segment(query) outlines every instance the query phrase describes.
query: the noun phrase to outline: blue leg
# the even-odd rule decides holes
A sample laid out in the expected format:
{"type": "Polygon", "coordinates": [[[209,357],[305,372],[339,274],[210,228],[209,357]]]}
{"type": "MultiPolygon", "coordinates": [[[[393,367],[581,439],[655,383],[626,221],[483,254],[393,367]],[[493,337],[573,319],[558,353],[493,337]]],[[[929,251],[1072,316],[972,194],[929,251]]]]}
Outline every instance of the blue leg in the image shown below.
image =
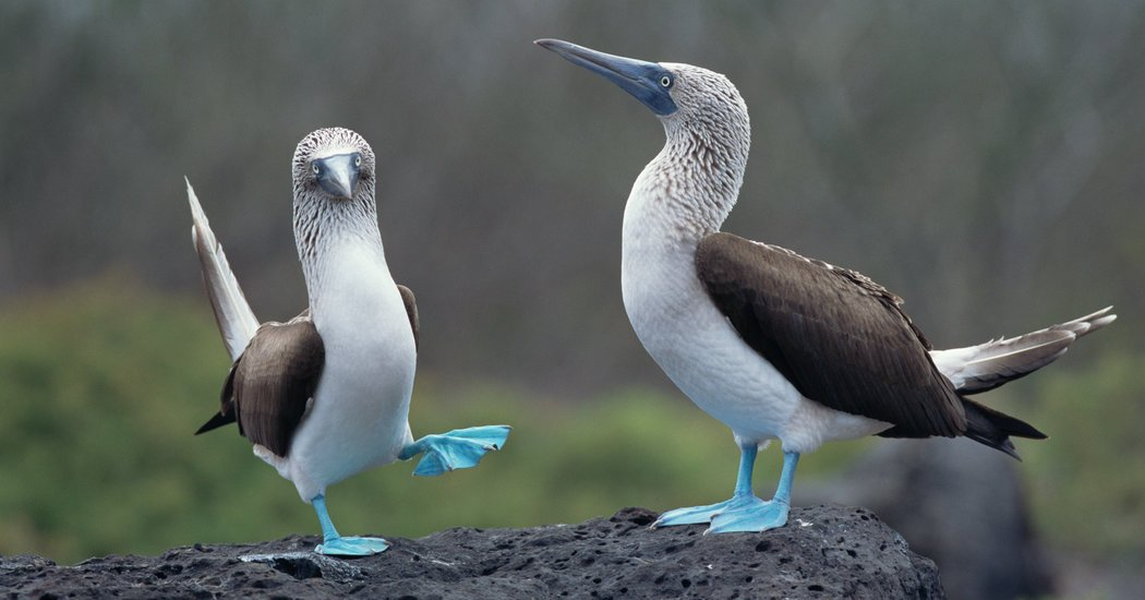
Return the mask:
{"type": "Polygon", "coordinates": [[[424,476],[438,475],[451,470],[475,467],[485,454],[503,447],[511,428],[503,425],[496,426],[484,426],[453,430],[443,434],[428,435],[404,448],[399,455],[402,460],[407,460],[419,454],[425,453],[412,474],[424,476]]]}
{"type": "Polygon", "coordinates": [[[658,527],[700,523],[711,523],[711,527],[704,533],[719,533],[737,531],[761,531],[783,526],[786,522],[789,508],[790,490],[799,455],[795,453],[785,453],[783,471],[777,491],[773,500],[765,502],[754,495],[751,483],[752,473],[758,449],[754,443],[741,446],[741,457],[735,490],[732,499],[715,504],[677,509],[664,513],[651,527],[658,527]]]}
{"type": "Polygon", "coordinates": [[[667,526],[702,523],[709,523],[715,515],[742,505],[760,501],[752,492],[751,478],[758,450],[758,446],[754,444],[741,445],[741,455],[735,490],[732,498],[726,501],[708,505],[676,509],[663,513],[658,520],[652,524],[652,528],[667,526]]]}
{"type": "Polygon", "coordinates": [[[745,532],[759,532],[784,526],[787,522],[790,503],[790,491],[793,481],[794,474],[800,454],[785,451],[782,473],[779,484],[771,501],[758,501],[753,504],[734,508],[721,513],[711,520],[711,527],[704,533],[745,532]]]}
{"type": "Polygon", "coordinates": [[[389,545],[384,539],[354,536],[344,537],[337,532],[327,512],[324,495],[319,495],[311,500],[319,519],[323,534],[323,543],[315,547],[315,552],[326,555],[349,556],[364,556],[379,553],[387,549],[389,545]]]}

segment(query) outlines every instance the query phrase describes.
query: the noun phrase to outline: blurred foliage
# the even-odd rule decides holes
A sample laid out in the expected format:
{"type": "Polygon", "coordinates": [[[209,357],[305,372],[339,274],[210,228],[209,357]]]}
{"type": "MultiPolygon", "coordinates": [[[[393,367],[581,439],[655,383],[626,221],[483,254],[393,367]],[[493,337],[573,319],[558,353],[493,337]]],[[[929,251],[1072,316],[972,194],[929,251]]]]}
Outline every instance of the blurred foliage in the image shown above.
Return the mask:
{"type": "MultiPolygon", "coordinates": [[[[128,280],[112,279],[22,300],[0,310],[0,407],[0,554],[39,553],[67,563],[106,553],[157,553],[173,545],[252,541],[318,531],[317,520],[289,483],[251,454],[249,443],[232,427],[197,437],[191,433],[217,409],[218,391],[229,364],[207,307],[148,292],[128,280]]],[[[616,393],[579,406],[536,397],[519,390],[480,384],[463,388],[437,386],[424,373],[418,379],[410,420],[416,436],[476,424],[508,423],[515,428],[504,451],[488,456],[479,468],[432,478],[411,478],[413,463],[399,463],[360,475],[330,488],[329,507],[341,531],[417,537],[451,526],[520,526],[579,521],[634,504],[662,509],[721,500],[733,487],[738,453],[728,431],[687,402],[637,390],[616,393]]],[[[805,462],[800,478],[846,462],[857,445],[837,444],[805,462]]],[[[758,483],[762,492],[774,484],[779,462],[775,451],[760,461],[758,483]]]]}
{"type": "Polygon", "coordinates": [[[1107,355],[1103,360],[1082,371],[1048,371],[1037,378],[1037,402],[1030,421],[1043,425],[1051,439],[1046,443],[1028,445],[1022,450],[1029,465],[1024,471],[1031,486],[1030,497],[1040,530],[1052,544],[1108,558],[1117,556],[1145,558],[1145,437],[1142,433],[1145,405],[1141,382],[1145,369],[1145,354],[1107,355]]]}

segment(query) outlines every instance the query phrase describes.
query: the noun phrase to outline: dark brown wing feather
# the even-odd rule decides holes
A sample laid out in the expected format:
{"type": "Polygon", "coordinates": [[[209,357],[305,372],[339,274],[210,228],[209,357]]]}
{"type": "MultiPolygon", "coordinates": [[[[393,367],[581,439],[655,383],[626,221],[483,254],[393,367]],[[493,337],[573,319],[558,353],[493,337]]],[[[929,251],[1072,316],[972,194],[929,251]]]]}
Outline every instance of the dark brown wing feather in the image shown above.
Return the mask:
{"type": "Polygon", "coordinates": [[[221,410],[195,433],[202,433],[237,420],[240,433],[255,443],[264,446],[280,457],[288,455],[292,438],[306,411],[308,401],[312,398],[324,365],[324,346],[307,310],[288,323],[266,323],[261,325],[243,353],[233,366],[224,385],[221,410]]]}
{"type": "Polygon", "coordinates": [[[418,346],[419,342],[419,319],[416,304],[415,296],[411,289],[403,285],[398,284],[397,286],[402,298],[412,330],[415,341],[415,350],[418,346]]]}
{"type": "Polygon", "coordinates": [[[241,432],[254,443],[263,445],[277,455],[287,456],[292,438],[305,412],[307,403],[313,397],[324,363],[324,345],[312,321],[305,317],[283,325],[267,324],[261,327],[237,364],[234,382],[234,400],[241,432]]]}
{"type": "Polygon", "coordinates": [[[696,257],[697,274],[717,307],[724,313],[746,343],[762,355],[806,397],[834,409],[891,423],[895,426],[882,434],[898,437],[955,436],[966,432],[967,423],[962,401],[949,382],[935,368],[928,355],[929,344],[899,307],[900,299],[861,274],[805,258],[783,248],[760,244],[726,233],[714,233],[700,242],[696,257]]]}

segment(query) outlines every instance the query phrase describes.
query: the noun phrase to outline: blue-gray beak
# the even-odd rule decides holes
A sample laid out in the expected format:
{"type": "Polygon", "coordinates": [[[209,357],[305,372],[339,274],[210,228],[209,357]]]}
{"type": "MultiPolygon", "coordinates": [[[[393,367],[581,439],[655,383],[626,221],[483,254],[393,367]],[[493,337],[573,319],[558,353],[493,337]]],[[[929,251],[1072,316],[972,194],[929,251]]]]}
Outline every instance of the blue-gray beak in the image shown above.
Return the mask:
{"type": "Polygon", "coordinates": [[[675,112],[677,107],[669,92],[675,81],[675,75],[657,63],[649,62],[608,54],[557,39],[538,39],[534,43],[554,52],[573,63],[596,73],[611,81],[646,105],[659,116],[666,116],[675,112]]]}
{"type": "Polygon", "coordinates": [[[336,197],[347,199],[352,198],[359,180],[361,160],[360,153],[340,154],[314,160],[312,164],[318,184],[327,192],[336,197]]]}

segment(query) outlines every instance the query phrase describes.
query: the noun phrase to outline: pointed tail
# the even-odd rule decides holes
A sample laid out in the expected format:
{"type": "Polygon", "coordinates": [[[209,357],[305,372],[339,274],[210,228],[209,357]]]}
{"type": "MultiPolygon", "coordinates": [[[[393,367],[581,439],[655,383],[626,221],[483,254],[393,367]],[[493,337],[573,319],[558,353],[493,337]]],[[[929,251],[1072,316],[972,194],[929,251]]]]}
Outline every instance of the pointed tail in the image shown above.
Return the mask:
{"type": "Polygon", "coordinates": [[[1110,314],[1111,306],[1085,316],[1011,339],[1001,338],[974,346],[963,348],[931,351],[930,355],[937,369],[950,380],[960,394],[974,394],[990,390],[1022,377],[1053,362],[1067,351],[1069,346],[1078,338],[1103,327],[1116,319],[1116,314],[1110,314]]]}
{"type": "Polygon", "coordinates": [[[967,429],[964,436],[1003,452],[1016,459],[1021,460],[1009,436],[1036,439],[1047,439],[1046,435],[1028,423],[1016,418],[963,397],[962,401],[967,420],[967,429]]]}
{"type": "Polygon", "coordinates": [[[201,265],[201,269],[209,299],[227,350],[233,360],[237,360],[244,350],[257,329],[259,324],[230,268],[222,247],[214,235],[193,189],[187,179],[187,192],[192,215],[192,237],[201,265]]]}

